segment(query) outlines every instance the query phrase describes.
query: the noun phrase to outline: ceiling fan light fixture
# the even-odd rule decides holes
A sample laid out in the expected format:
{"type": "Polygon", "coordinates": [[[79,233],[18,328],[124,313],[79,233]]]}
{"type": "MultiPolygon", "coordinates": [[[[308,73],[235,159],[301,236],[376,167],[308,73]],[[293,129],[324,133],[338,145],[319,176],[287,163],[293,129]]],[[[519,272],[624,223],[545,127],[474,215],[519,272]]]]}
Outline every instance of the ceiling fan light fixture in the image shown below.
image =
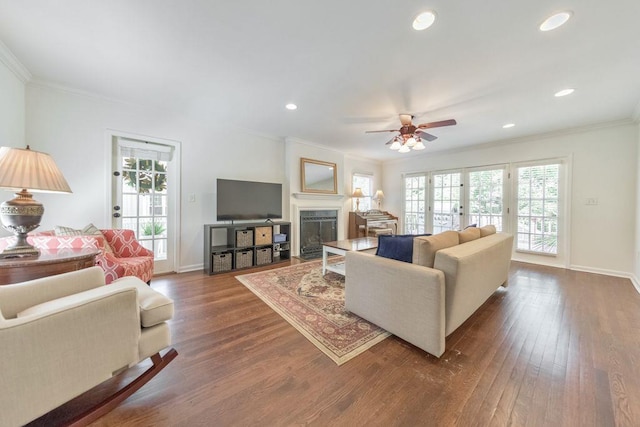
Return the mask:
{"type": "Polygon", "coordinates": [[[413,147],[416,143],[417,142],[415,138],[412,136],[407,139],[406,144],[409,147],[413,147]]]}
{"type": "Polygon", "coordinates": [[[417,15],[413,22],[412,26],[415,30],[420,31],[424,30],[432,26],[436,19],[436,15],[434,11],[429,10],[421,13],[417,15]]]}
{"type": "Polygon", "coordinates": [[[426,148],[422,141],[420,140],[411,148],[414,150],[424,150],[426,148]]]}
{"type": "Polygon", "coordinates": [[[572,11],[564,11],[553,14],[542,22],[539,27],[540,31],[544,32],[549,31],[556,29],[566,23],[570,19],[572,15],[572,11]]]}
{"type": "Polygon", "coordinates": [[[399,150],[402,146],[400,142],[396,139],[394,139],[394,140],[390,147],[391,150],[399,150]]]}
{"type": "Polygon", "coordinates": [[[403,144],[398,151],[400,153],[406,153],[410,151],[410,148],[405,144],[403,144]]]}

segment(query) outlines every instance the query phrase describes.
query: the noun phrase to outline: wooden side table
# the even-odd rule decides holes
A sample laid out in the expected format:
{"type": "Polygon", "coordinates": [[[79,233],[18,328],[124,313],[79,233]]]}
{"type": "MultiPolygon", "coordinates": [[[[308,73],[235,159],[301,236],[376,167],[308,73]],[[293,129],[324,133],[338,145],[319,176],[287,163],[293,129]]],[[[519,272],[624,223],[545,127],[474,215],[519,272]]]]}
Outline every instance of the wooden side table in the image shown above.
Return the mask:
{"type": "Polygon", "coordinates": [[[63,273],[87,268],[95,265],[95,258],[99,253],[99,249],[87,248],[67,248],[61,249],[41,250],[41,255],[37,258],[9,258],[0,260],[0,285],[6,285],[63,273]]]}

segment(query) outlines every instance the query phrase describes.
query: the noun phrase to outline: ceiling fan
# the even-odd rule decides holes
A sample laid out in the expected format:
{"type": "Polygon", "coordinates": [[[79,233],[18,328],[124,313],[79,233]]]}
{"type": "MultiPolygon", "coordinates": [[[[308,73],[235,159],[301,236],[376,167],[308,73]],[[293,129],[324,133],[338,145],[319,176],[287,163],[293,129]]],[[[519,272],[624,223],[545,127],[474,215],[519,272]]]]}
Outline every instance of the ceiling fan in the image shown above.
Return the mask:
{"type": "Polygon", "coordinates": [[[416,126],[412,124],[413,115],[408,114],[399,114],[401,125],[401,129],[370,131],[366,131],[366,133],[391,132],[398,132],[400,133],[385,144],[391,144],[391,149],[404,153],[408,152],[412,149],[417,150],[421,150],[425,148],[422,138],[430,142],[438,138],[433,135],[423,131],[423,129],[427,129],[453,125],[457,124],[456,120],[452,119],[421,124],[416,126]]]}

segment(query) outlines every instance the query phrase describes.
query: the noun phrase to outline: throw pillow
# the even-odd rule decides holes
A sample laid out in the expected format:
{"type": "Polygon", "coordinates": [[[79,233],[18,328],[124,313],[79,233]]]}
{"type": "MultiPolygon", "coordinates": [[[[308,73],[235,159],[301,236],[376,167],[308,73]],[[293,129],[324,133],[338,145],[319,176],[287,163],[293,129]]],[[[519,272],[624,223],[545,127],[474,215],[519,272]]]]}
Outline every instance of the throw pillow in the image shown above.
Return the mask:
{"type": "Polygon", "coordinates": [[[413,263],[415,264],[433,268],[435,259],[435,253],[439,250],[454,246],[459,244],[459,234],[455,231],[444,231],[444,232],[434,235],[426,237],[418,237],[414,239],[413,256],[413,263]]]}
{"type": "Polygon", "coordinates": [[[408,235],[380,235],[378,238],[378,247],[376,253],[377,256],[383,257],[405,262],[411,263],[413,256],[413,239],[417,236],[410,234],[408,235]]]}
{"type": "Polygon", "coordinates": [[[480,228],[481,236],[482,237],[497,233],[496,232],[496,227],[493,225],[486,225],[480,228]]]}
{"type": "Polygon", "coordinates": [[[85,236],[89,235],[102,236],[104,244],[104,249],[106,253],[113,253],[113,251],[101,232],[96,226],[90,223],[81,230],[63,226],[54,226],[55,236],[85,236]]]}
{"type": "Polygon", "coordinates": [[[459,243],[461,244],[475,240],[480,238],[481,236],[481,232],[479,228],[473,227],[472,228],[468,228],[463,231],[458,232],[459,236],[459,243]]]}

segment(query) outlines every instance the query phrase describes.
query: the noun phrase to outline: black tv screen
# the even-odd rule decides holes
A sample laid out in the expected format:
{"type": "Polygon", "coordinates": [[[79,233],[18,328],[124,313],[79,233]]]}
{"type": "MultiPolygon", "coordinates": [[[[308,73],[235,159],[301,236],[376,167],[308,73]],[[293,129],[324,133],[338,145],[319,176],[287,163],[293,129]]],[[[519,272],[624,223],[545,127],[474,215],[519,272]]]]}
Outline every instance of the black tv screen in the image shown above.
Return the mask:
{"type": "Polygon", "coordinates": [[[222,179],[217,179],[217,221],[238,220],[277,219],[282,218],[282,184],[222,179]]]}

